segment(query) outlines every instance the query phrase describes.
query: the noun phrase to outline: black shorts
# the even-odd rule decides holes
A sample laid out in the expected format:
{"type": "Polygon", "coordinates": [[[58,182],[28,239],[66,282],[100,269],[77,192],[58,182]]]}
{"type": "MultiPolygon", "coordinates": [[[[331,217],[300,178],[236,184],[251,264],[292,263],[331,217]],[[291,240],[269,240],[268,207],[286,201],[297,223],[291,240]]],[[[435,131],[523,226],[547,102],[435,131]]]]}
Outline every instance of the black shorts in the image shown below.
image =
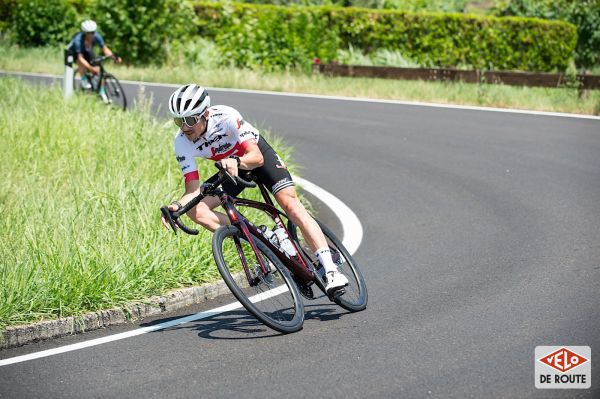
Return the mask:
{"type": "MultiPolygon", "coordinates": [[[[257,177],[258,181],[265,185],[266,188],[274,195],[282,189],[295,185],[285,163],[279,157],[276,153],[263,137],[259,138],[258,146],[264,158],[264,162],[263,166],[254,169],[250,171],[239,169],[238,173],[242,178],[249,172],[257,177]]],[[[245,189],[239,185],[235,185],[227,180],[222,186],[225,192],[231,196],[236,197],[245,189]]],[[[205,181],[212,183],[218,179],[218,172],[205,181]]]]}
{"type": "MultiPolygon", "coordinates": [[[[80,53],[87,62],[89,63],[96,58],[96,57],[95,53],[91,50],[84,49],[82,53],[80,53]]],[[[77,54],[75,54],[75,60],[77,60],[79,53],[77,54]]]]}

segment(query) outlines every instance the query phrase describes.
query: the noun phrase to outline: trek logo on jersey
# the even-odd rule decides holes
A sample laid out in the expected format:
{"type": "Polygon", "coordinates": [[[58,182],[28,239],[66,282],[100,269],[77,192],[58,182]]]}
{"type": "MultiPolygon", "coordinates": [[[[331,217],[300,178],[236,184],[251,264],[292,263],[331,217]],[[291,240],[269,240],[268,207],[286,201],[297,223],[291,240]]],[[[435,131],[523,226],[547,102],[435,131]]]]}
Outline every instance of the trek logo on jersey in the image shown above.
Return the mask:
{"type": "Polygon", "coordinates": [[[224,135],[217,135],[211,139],[210,140],[206,139],[205,138],[205,142],[201,143],[197,148],[200,152],[201,151],[205,148],[207,148],[213,144],[214,143],[220,140],[225,137],[227,136],[223,134],[224,135]]]}
{"type": "Polygon", "coordinates": [[[541,389],[585,389],[591,387],[591,348],[588,346],[564,346],[560,347],[552,346],[539,346],[535,348],[535,387],[541,389]]]}

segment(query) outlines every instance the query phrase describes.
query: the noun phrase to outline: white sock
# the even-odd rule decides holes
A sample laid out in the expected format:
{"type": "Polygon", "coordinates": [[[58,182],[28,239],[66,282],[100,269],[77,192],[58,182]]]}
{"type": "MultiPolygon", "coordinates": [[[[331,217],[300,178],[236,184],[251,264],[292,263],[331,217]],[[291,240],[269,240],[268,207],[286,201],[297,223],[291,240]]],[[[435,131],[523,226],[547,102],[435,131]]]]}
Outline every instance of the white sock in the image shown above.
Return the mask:
{"type": "Polygon", "coordinates": [[[326,273],[334,271],[337,271],[337,266],[334,264],[329,247],[323,247],[315,251],[315,255],[320,263],[324,268],[326,273]]]}

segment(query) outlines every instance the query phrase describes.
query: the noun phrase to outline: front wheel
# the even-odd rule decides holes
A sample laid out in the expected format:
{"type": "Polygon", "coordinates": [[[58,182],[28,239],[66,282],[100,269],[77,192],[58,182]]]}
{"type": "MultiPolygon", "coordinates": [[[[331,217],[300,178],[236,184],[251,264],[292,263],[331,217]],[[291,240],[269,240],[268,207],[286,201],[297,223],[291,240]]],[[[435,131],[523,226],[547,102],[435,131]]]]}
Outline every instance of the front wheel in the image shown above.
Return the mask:
{"type": "Polygon", "coordinates": [[[107,99],[103,98],[104,101],[120,109],[126,110],[127,106],[127,102],[125,94],[119,82],[115,76],[110,74],[105,74],[103,81],[104,93],[106,94],[106,98],[107,99]]]}
{"type": "Polygon", "coordinates": [[[304,306],[297,288],[289,272],[272,251],[257,238],[253,237],[257,248],[257,254],[245,239],[241,239],[242,233],[237,227],[229,225],[221,227],[215,231],[212,242],[213,255],[218,269],[223,279],[233,294],[244,307],[259,320],[272,329],[285,333],[295,332],[301,329],[304,321],[304,306]],[[245,262],[252,281],[252,287],[242,266],[245,262]],[[267,273],[263,273],[259,263],[259,256],[267,269],[267,273]]]}
{"type": "MultiPolygon", "coordinates": [[[[360,311],[365,309],[367,305],[368,299],[367,287],[361,272],[356,262],[341,242],[327,226],[315,219],[319,225],[326,239],[332,255],[333,260],[339,271],[343,273],[348,279],[349,283],[343,295],[333,298],[334,302],[343,308],[352,312],[360,311]]],[[[304,259],[314,265],[317,270],[322,267],[307,244],[297,226],[288,220],[288,228],[291,238],[295,240],[302,252],[304,259]]]]}

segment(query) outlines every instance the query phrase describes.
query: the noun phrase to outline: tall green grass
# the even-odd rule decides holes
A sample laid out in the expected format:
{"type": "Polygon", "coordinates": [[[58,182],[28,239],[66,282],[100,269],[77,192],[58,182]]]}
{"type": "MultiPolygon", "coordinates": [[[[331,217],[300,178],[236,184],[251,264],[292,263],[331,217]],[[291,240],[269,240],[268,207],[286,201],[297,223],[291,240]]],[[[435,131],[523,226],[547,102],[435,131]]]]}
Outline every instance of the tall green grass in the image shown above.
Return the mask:
{"type": "MultiPolygon", "coordinates": [[[[171,288],[196,284],[220,278],[213,261],[210,246],[212,235],[204,230],[199,236],[175,235],[163,229],[160,219],[159,206],[179,197],[183,190],[181,173],[174,158],[172,141],[176,130],[173,124],[155,120],[142,106],[136,111],[125,113],[108,108],[94,97],[83,95],[64,103],[60,87],[47,88],[35,87],[10,78],[0,78],[0,239],[0,327],[69,315],[115,306],[131,300],[159,294],[171,288]]],[[[201,176],[208,177],[216,171],[210,162],[199,162],[201,176]]],[[[282,146],[280,140],[270,139],[284,159],[290,157],[290,149],[282,146]]],[[[258,198],[257,190],[246,190],[249,197],[258,198]]]]}

